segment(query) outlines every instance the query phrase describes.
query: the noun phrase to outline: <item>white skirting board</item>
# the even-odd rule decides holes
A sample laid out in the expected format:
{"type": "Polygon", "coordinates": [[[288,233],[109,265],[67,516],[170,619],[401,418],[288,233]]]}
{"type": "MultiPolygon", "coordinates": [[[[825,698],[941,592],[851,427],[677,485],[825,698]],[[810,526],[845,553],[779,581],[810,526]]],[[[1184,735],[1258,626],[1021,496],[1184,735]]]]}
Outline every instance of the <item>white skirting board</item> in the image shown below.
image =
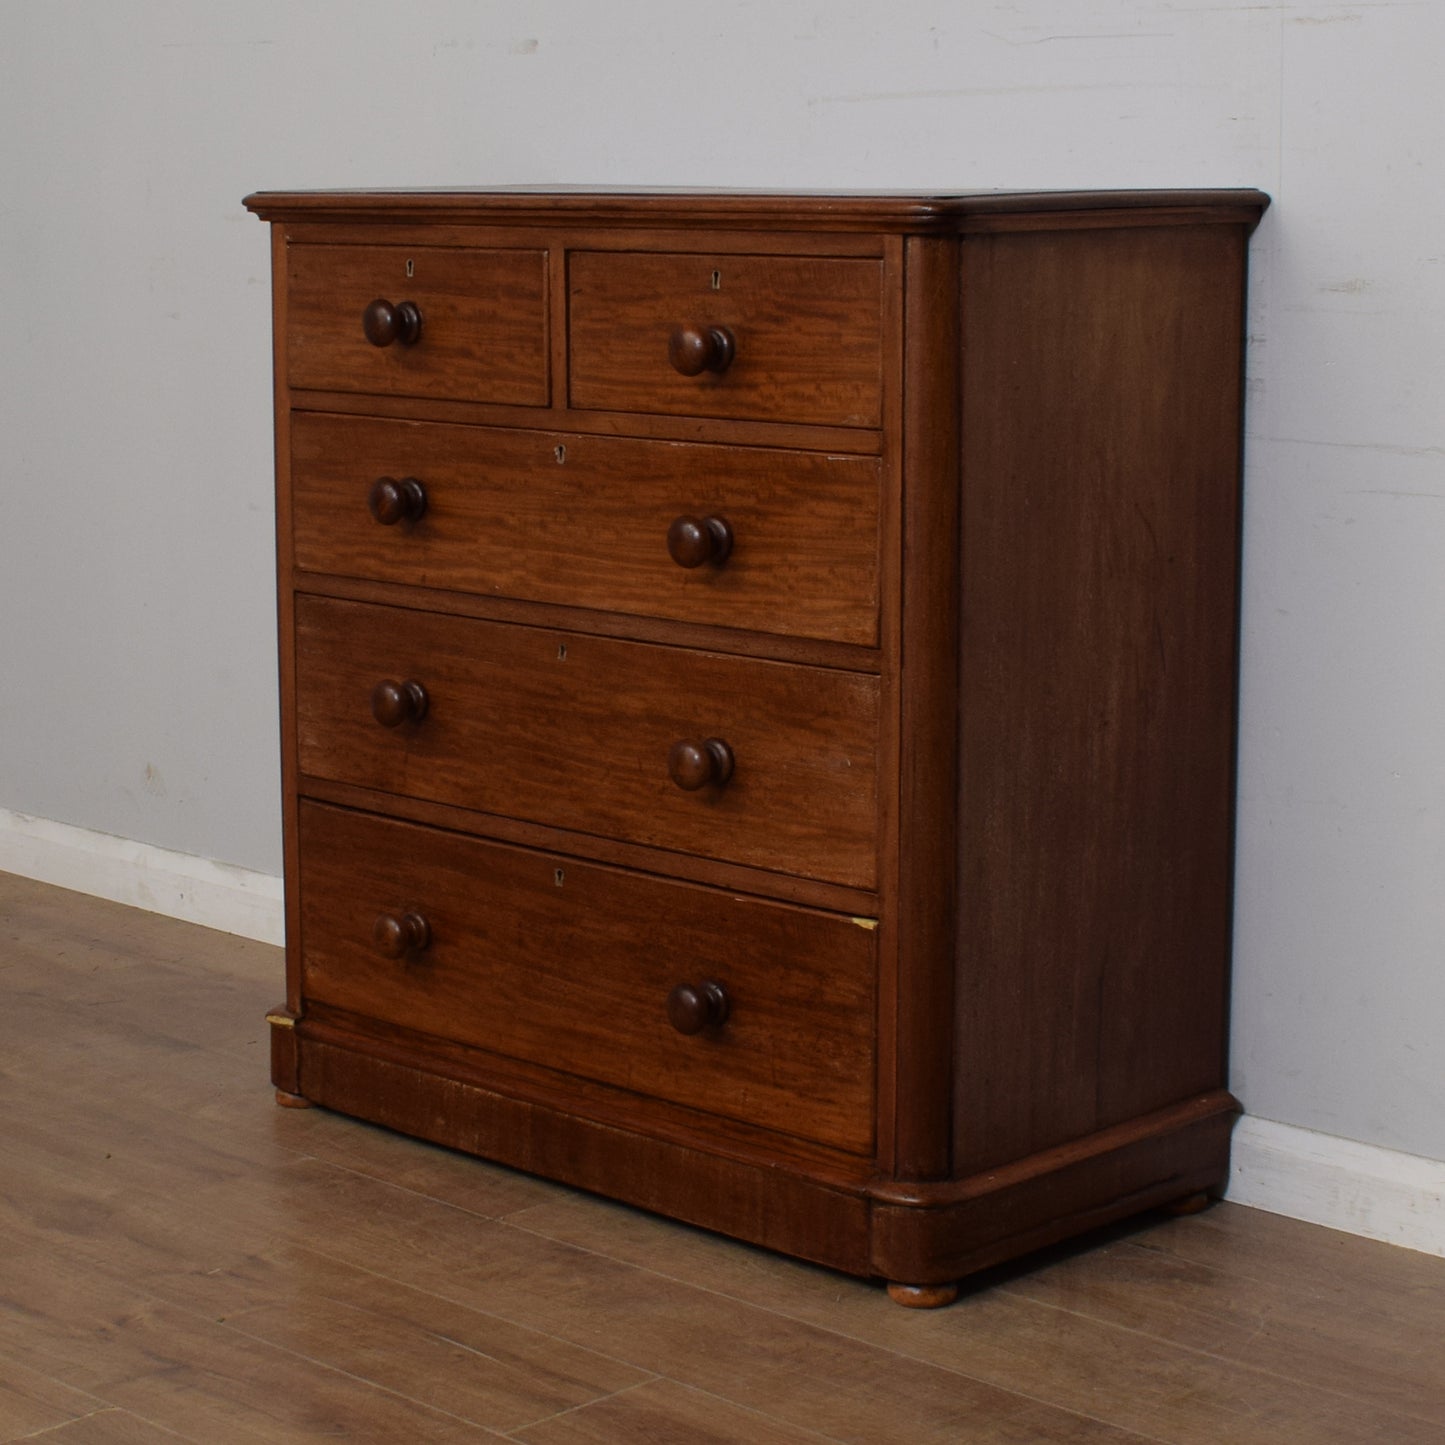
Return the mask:
{"type": "Polygon", "coordinates": [[[284,938],[283,884],[281,878],[82,828],[0,809],[0,870],[261,941],[280,944],[284,938]]]}
{"type": "Polygon", "coordinates": [[[1238,1121],[1233,1135],[1230,1184],[1225,1198],[1233,1202],[1435,1255],[1445,1256],[1445,1161],[1435,1161],[1247,1115],[1238,1121]]]}
{"type": "MultiPolygon", "coordinates": [[[[1233,1139],[1229,1201],[1445,1257],[1445,1164],[1246,1115],[1237,1124],[1233,1139]]],[[[222,864],[93,831],[0,809],[0,871],[9,872],[269,943],[284,941],[283,880],[271,875],[222,864]]]]}

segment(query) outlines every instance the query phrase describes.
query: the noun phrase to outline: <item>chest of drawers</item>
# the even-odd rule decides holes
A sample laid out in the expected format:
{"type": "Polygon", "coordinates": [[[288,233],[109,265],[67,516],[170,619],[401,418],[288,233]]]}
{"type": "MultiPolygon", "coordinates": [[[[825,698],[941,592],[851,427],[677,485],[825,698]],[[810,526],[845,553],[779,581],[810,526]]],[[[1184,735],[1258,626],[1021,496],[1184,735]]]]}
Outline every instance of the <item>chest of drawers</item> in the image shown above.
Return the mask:
{"type": "Polygon", "coordinates": [[[1219,1187],[1237,1106],[1225,1089],[1237,615],[1242,326],[1247,238],[1266,201],[1255,191],[867,197],[514,192],[261,193],[246,204],[272,225],[288,976],[286,1003],[271,1015],[273,1075],[282,1102],[320,1104],[857,1274],[883,1277],[901,1303],[944,1303],[963,1274],[1126,1214],[1219,1187]]]}

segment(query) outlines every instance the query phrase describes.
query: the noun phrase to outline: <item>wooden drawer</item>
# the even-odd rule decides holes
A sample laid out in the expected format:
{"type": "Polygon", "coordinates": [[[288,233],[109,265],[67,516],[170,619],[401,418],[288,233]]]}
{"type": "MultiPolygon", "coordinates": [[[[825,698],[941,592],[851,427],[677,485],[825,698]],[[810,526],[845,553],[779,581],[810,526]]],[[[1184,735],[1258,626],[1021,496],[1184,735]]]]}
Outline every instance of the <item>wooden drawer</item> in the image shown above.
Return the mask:
{"type": "Polygon", "coordinates": [[[291,432],[295,563],[306,570],[868,645],[877,643],[880,463],[874,458],[560,434],[296,413],[291,432]],[[732,546],[721,563],[687,554],[688,532],[673,531],[671,545],[689,566],[670,556],[670,531],[686,518],[723,521],[732,546]],[[420,481],[425,510],[381,524],[398,490],[372,491],[381,479],[420,481]]]}
{"type": "Polygon", "coordinates": [[[307,1000],[864,1154],[872,1148],[875,933],[844,917],[748,898],[308,803],[300,807],[303,990],[307,1000]],[[681,984],[698,991],[706,981],[723,987],[727,1020],[686,1036],[669,1023],[668,995],[681,984]],[[413,939],[403,922],[409,913],[425,919],[426,946],[390,956],[413,939]]]}
{"type": "Polygon", "coordinates": [[[573,407],[864,427],[882,424],[882,262],[877,260],[808,257],[574,252],[569,257],[569,395],[573,407]],[[731,358],[723,369],[683,375],[672,361],[674,337],[687,330],[700,345],[683,365],[720,364],[722,358],[705,338],[718,328],[732,340],[731,358]]]}
{"type": "MultiPolygon", "coordinates": [[[[766,661],[301,595],[296,604],[297,740],[302,774],[865,889],[874,888],[879,679],[873,675],[766,661]],[[735,761],[731,779],[684,791],[668,773],[674,744],[725,741],[735,761]],[[374,716],[377,685],[390,682],[394,717],[406,710],[400,687],[415,681],[425,690],[425,716],[383,727],[374,716]]],[[[677,764],[707,764],[707,752],[677,764]]]]}
{"type": "Polygon", "coordinates": [[[438,247],[291,244],[287,249],[287,367],[291,387],[540,406],[549,398],[545,250],[497,250],[438,247]],[[414,342],[401,336],[381,346],[368,339],[362,317],[377,299],[399,308],[404,301],[416,306],[421,326],[414,342]]]}

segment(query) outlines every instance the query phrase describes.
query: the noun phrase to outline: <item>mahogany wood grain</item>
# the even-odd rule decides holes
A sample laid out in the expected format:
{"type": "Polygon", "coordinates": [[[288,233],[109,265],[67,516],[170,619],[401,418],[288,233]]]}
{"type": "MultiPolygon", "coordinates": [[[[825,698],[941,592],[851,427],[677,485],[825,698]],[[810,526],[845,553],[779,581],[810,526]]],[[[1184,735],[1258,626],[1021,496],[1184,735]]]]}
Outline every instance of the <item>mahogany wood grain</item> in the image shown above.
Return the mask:
{"type": "Polygon", "coordinates": [[[957,243],[919,237],[906,242],[904,424],[900,641],[896,658],[899,718],[898,806],[900,842],[886,863],[893,868],[886,919],[896,927],[894,1169],[903,1178],[936,1178],[949,1173],[952,1148],[953,1009],[958,795],[956,728],[958,701],[958,611],[938,601],[957,594],[959,557],[958,426],[962,318],[957,243]]]}
{"type": "Polygon", "coordinates": [[[872,1271],[888,1279],[914,1283],[947,1283],[1004,1260],[1015,1258],[1083,1231],[1153,1208],[1194,1192],[1221,1188],[1228,1177],[1229,1136],[1239,1105],[1224,1090],[1213,1091],[1003,1166],[917,1187],[882,1184],[872,1192],[872,1271]]]}
{"type": "Polygon", "coordinates": [[[868,645],[877,642],[880,466],[875,459],[806,452],[653,442],[555,432],[466,427],[299,412],[292,417],[291,454],[295,564],[306,570],[868,645]],[[671,550],[671,531],[680,516],[718,519],[732,538],[723,560],[679,566],[671,550]],[[422,516],[379,526],[368,500],[377,477],[412,477],[425,490],[422,516]]]}
{"type": "MultiPolygon", "coordinates": [[[[290,448],[290,398],[288,369],[289,289],[285,281],[288,249],[285,227],[276,226],[271,235],[272,372],[274,431],[276,587],[283,883],[286,949],[286,1010],[292,1018],[300,1016],[303,1006],[300,979],[299,863],[297,852],[299,791],[295,739],[295,642],[290,448]]],[[[278,1042],[279,1029],[272,1028],[273,1082],[282,1089],[297,1093],[295,1039],[289,1034],[278,1042]]]]}
{"type": "Polygon", "coordinates": [[[959,983],[955,1167],[966,1172],[1025,1155],[1223,1083],[1230,922],[1243,234],[1234,228],[977,237],[966,244],[964,309],[971,337],[964,389],[959,983]]]}
{"type": "Polygon", "coordinates": [[[668,341],[668,359],[674,370],[685,376],[696,376],[709,372],[719,375],[728,369],[736,353],[736,343],[732,332],[724,327],[683,324],[673,329],[668,341]]]}
{"type": "Polygon", "coordinates": [[[888,1295],[893,1302],[906,1308],[917,1309],[936,1309],[952,1303],[956,1300],[959,1290],[957,1283],[922,1285],[890,1282],[887,1287],[888,1295]]]}
{"type": "Polygon", "coordinates": [[[714,254],[659,255],[574,252],[569,263],[570,315],[569,400],[573,407],[876,427],[881,421],[881,266],[876,262],[830,258],[749,257],[714,254]],[[669,353],[675,333],[704,337],[718,327],[731,337],[731,352],[725,362],[699,347],[696,375],[677,371],[669,353]]]}
{"type": "MultiPolygon", "coordinates": [[[[373,1061],[410,1067],[420,1061],[438,1077],[509,1097],[547,1115],[570,1114],[617,1132],[645,1131],[648,1136],[668,1145],[748,1168],[762,1167],[797,1173],[826,1188],[855,1193],[876,1177],[876,1167],[869,1157],[682,1104],[517,1058],[483,1050],[316,1002],[300,1027],[308,1052],[319,1043],[363,1054],[373,1061]]],[[[544,1124],[552,1134],[545,1147],[567,1152],[566,1132],[544,1124]]]]}
{"type": "Polygon", "coordinates": [[[312,411],[480,426],[513,427],[520,422],[530,427],[548,427],[581,435],[614,436],[662,441],[695,442],[744,447],[758,446],[849,455],[876,456],[883,452],[883,435],[877,430],[757,420],[575,409],[559,403],[523,414],[508,406],[424,397],[387,396],[318,388],[295,394],[296,405],[312,411]]]}
{"type": "Polygon", "coordinates": [[[865,1154],[872,1142],[873,934],[848,919],[607,869],[307,803],[302,810],[302,899],[307,996],[454,1040],[865,1154]],[[373,919],[423,914],[430,934],[426,949],[391,958],[373,946],[373,919]],[[725,992],[726,1007],[704,1006],[690,1037],[673,1019],[672,992],[701,977],[725,992]]]}
{"type": "Polygon", "coordinates": [[[742,1161],[710,1150],[701,1136],[687,1144],[642,1129],[599,1122],[574,1106],[537,1104],[516,1093],[430,1072],[410,1063],[362,1051],[351,1041],[322,1040],[319,1029],[306,1054],[304,1089],[316,1103],[552,1179],[593,1190],[679,1220],[747,1238],[766,1247],[857,1274],[868,1274],[869,1205],[862,1192],[824,1181],[812,1170],[782,1167],[765,1157],[742,1161]]]}
{"type": "Polygon", "coordinates": [[[653,848],[621,839],[543,825],[500,814],[488,813],[311,776],[305,779],[305,795],[340,806],[378,812],[437,827],[483,835],[502,842],[566,853],[578,858],[641,871],[662,872],[679,879],[876,921],[880,907],[877,893],[760,868],[653,848]]]}
{"type": "Polygon", "coordinates": [[[909,1304],[942,1303],[961,1275],[1138,1210],[1219,1187],[1236,1103],[1224,1092],[1245,242],[1266,200],[1256,191],[865,197],[452,194],[252,197],[275,225],[279,579],[290,956],[287,1008],[272,1017],[275,1084],[289,1093],[847,1270],[882,1275],[909,1304]]]}
{"type": "Polygon", "coordinates": [[[302,773],[858,887],[873,887],[878,685],[876,677],[301,596],[297,601],[298,745],[302,773]],[[726,785],[684,792],[669,778],[668,755],[675,742],[691,737],[727,739],[736,767],[726,785]],[[393,729],[379,726],[371,714],[371,692],[382,679],[415,679],[429,698],[425,720],[393,729]]]}
{"type": "Polygon", "coordinates": [[[725,518],[714,516],[700,518],[684,515],[674,519],[668,530],[667,543],[669,555],[677,565],[690,569],[708,564],[722,566],[731,554],[735,538],[731,526],[725,518]]]}
{"type": "Polygon", "coordinates": [[[1115,229],[1136,224],[1156,225],[1162,213],[1183,224],[1253,226],[1269,199],[1262,192],[1248,188],[1066,191],[988,191],[971,193],[899,192],[812,193],[668,188],[664,190],[514,187],[419,191],[353,190],[260,192],[247,197],[244,204],[263,219],[302,222],[323,219],[336,230],[348,222],[484,223],[488,226],[606,225],[611,228],[696,227],[708,235],[746,227],[782,236],[822,232],[842,239],[848,232],[922,234],[957,231],[984,221],[1020,225],[1047,219],[1062,228],[1077,216],[1104,218],[1115,229]]]}
{"type": "Polygon", "coordinates": [[[749,631],[701,623],[681,622],[632,614],[578,609],[559,604],[544,603],[348,577],[292,569],[296,591],[385,605],[398,605],[441,614],[551,628],[701,650],[725,652],[762,659],[877,674],[884,659],[880,647],[819,640],[788,634],[749,631]]]}
{"type": "Polygon", "coordinates": [[[291,386],[542,406],[549,400],[544,250],[475,250],[432,246],[419,236],[416,244],[393,246],[288,245],[287,252],[288,317],[287,322],[288,375],[291,386]],[[362,323],[377,300],[412,303],[419,314],[417,340],[407,344],[398,327],[373,329],[376,335],[398,333],[394,342],[379,347],[362,323]]]}

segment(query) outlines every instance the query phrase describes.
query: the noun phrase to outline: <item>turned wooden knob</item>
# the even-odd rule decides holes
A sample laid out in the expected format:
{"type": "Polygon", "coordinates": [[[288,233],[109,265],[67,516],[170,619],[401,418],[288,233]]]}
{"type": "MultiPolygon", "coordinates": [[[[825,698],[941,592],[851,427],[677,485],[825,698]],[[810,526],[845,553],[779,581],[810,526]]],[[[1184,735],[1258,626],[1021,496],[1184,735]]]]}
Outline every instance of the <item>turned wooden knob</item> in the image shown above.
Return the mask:
{"type": "Polygon", "coordinates": [[[676,328],[671,334],[668,347],[669,360],[674,369],[686,376],[696,376],[706,372],[719,374],[726,370],[734,359],[735,343],[732,335],[726,328],[713,326],[684,325],[676,328]]]}
{"type": "Polygon", "coordinates": [[[373,930],[373,941],[377,951],[388,958],[399,959],[412,952],[418,952],[427,948],[431,940],[430,924],[422,914],[412,911],[397,915],[384,913],[376,919],[373,930]]]}
{"type": "Polygon", "coordinates": [[[674,743],[669,751],[667,763],[669,775],[677,786],[686,791],[695,791],[709,784],[720,786],[729,781],[734,769],[734,756],[730,747],[723,739],[711,738],[701,742],[685,739],[674,743]]]}
{"type": "Polygon", "coordinates": [[[426,512],[427,498],[423,485],[415,478],[394,479],[382,476],[373,484],[368,496],[368,506],[371,514],[378,523],[389,526],[404,520],[414,522],[426,512]]]}
{"type": "Polygon", "coordinates": [[[709,562],[717,565],[725,561],[732,548],[733,536],[730,526],[724,519],[716,517],[699,518],[684,515],[674,519],[667,533],[667,548],[672,559],[681,567],[694,568],[709,562]]]}
{"type": "Polygon", "coordinates": [[[673,988],[667,999],[667,1011],[669,1022],[682,1035],[695,1035],[709,1028],[719,1028],[727,1021],[730,1006],[729,999],[722,985],[712,981],[704,981],[696,986],[684,982],[673,988]]]}
{"type": "Polygon", "coordinates": [[[395,728],[407,722],[419,722],[426,715],[429,700],[425,689],[421,683],[414,681],[399,682],[385,679],[376,685],[371,694],[371,706],[373,718],[384,727],[395,728]]]}
{"type": "Polygon", "coordinates": [[[420,310],[414,302],[404,301],[394,304],[382,297],[370,302],[363,312],[362,323],[366,338],[374,346],[383,348],[398,342],[404,345],[414,344],[420,336],[422,321],[420,310]]]}

